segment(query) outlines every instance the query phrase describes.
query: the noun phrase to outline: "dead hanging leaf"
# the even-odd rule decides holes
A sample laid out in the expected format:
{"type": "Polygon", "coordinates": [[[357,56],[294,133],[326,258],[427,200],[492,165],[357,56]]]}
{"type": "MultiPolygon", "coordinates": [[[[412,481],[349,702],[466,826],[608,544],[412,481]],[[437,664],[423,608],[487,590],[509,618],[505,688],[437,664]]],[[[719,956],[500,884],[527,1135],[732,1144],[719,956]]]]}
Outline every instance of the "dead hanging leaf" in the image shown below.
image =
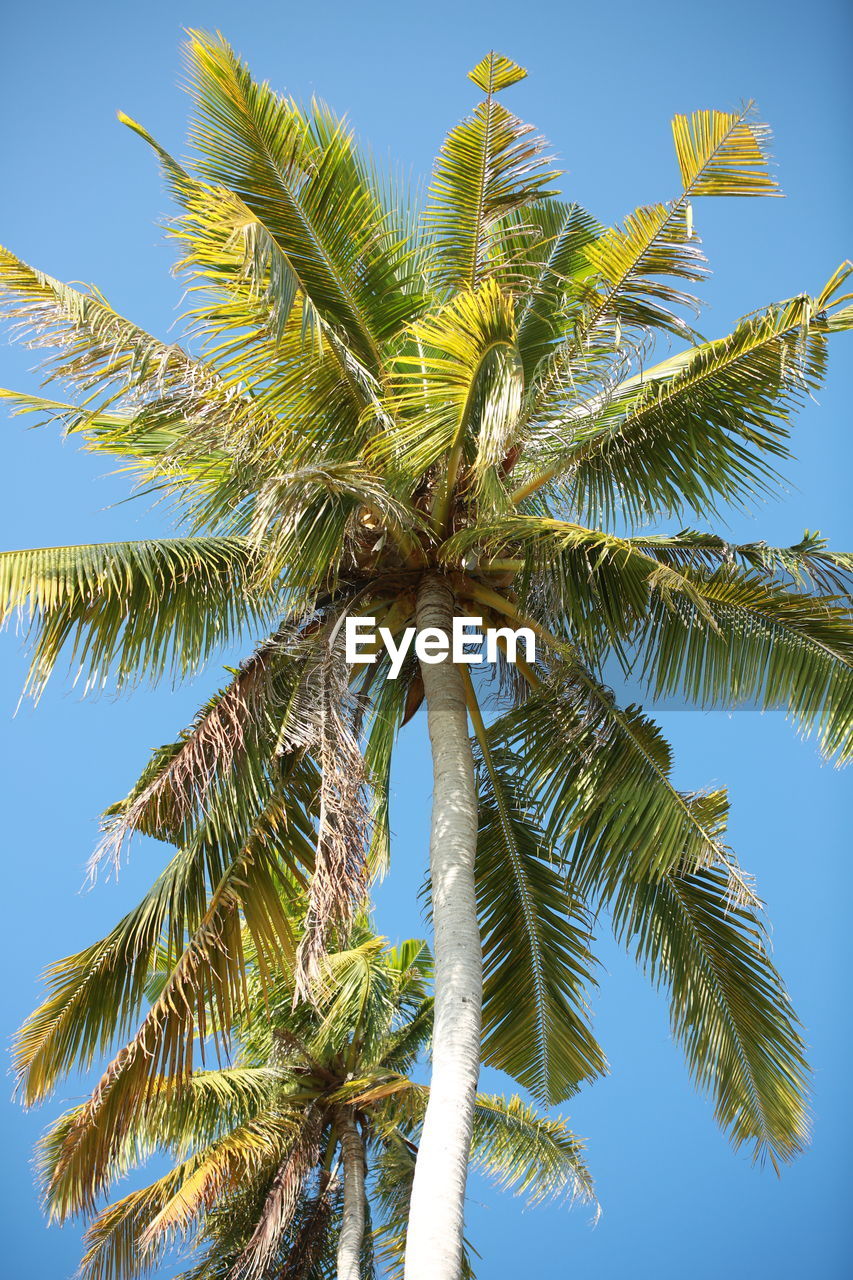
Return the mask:
{"type": "Polygon", "coordinates": [[[367,852],[370,840],[371,821],[366,767],[357,736],[358,706],[348,686],[348,671],[339,653],[332,650],[306,677],[306,689],[313,693],[314,719],[311,749],[321,769],[321,782],[315,870],[309,887],[308,904],[303,936],[298,947],[294,999],[309,999],[320,974],[320,962],[325,954],[328,931],[335,925],[346,925],[367,889],[367,852]]]}
{"type": "Polygon", "coordinates": [[[319,1113],[312,1110],[308,1112],[300,1133],[277,1170],[251,1238],[229,1273],[229,1280],[257,1280],[265,1271],[295,1213],[306,1178],[316,1164],[319,1155],[322,1132],[322,1123],[319,1113]]]}

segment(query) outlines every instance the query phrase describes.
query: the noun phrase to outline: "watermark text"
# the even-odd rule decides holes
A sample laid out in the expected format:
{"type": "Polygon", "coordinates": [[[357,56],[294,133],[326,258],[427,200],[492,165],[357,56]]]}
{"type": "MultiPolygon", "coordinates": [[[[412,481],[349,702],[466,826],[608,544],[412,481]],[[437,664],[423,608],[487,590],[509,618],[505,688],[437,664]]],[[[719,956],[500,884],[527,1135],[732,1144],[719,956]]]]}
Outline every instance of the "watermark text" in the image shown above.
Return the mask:
{"type": "Polygon", "coordinates": [[[408,627],[396,638],[391,630],[383,626],[376,627],[376,619],[368,617],[346,617],[345,622],[345,658],[348,663],[376,663],[383,647],[390,659],[389,679],[397,679],[413,644],[415,655],[421,663],[438,664],[448,659],[459,664],[495,663],[501,650],[506,660],[514,665],[518,661],[519,645],[523,648],[524,661],[533,665],[536,659],[535,633],[529,628],[489,627],[482,631],[482,617],[457,617],[453,619],[450,637],[441,628],[427,627],[419,630],[413,626],[408,627]]]}

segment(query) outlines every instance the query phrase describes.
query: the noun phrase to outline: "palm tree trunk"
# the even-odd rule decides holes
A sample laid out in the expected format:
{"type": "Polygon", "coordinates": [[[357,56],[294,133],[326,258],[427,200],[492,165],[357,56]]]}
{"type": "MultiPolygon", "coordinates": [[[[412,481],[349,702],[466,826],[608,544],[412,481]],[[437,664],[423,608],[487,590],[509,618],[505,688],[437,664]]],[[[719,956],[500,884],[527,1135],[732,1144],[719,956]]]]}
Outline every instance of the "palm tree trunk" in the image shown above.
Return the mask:
{"type": "Polygon", "coordinates": [[[365,1225],[365,1157],[363,1140],[354,1120],[348,1111],[343,1111],[339,1121],[344,1191],[341,1232],[339,1236],[337,1256],[337,1280],[360,1280],[360,1265],[365,1225]]]}
{"type": "MultiPolygon", "coordinates": [[[[476,907],[474,873],[477,833],[477,802],[464,687],[460,672],[449,658],[439,664],[421,664],[427,708],[434,777],[430,862],[435,953],[435,1013],[430,1094],[415,1171],[407,1236],[405,1280],[459,1280],[462,1258],[465,1191],[479,1069],[482,990],[482,954],[476,907]]],[[[448,584],[438,577],[427,577],[419,589],[416,614],[418,628],[437,627],[450,638],[454,600],[448,584]]]]}

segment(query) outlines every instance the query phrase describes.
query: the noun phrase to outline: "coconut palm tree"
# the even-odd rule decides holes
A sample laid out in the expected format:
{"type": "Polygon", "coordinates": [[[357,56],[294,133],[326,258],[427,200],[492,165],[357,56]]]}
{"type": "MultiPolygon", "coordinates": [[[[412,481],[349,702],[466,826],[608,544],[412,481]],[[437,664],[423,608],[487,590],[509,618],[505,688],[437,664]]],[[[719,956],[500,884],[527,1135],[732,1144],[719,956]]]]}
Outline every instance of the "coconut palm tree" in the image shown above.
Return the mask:
{"type": "MultiPolygon", "coordinates": [[[[393,949],[359,922],[346,949],[325,957],[316,1003],[295,1003],[293,967],[263,984],[250,957],[248,981],[252,1013],[234,1028],[240,1049],[233,1064],[193,1072],[180,1094],[154,1080],[110,1162],[111,1184],[157,1152],[169,1156],[170,1168],[154,1181],[91,1213],[80,1274],[86,1280],[130,1280],[158,1266],[168,1248],[182,1243],[191,1263],[184,1280],[263,1277],[362,1280],[375,1275],[373,1254],[387,1276],[401,1275],[407,1209],[427,1089],[410,1078],[417,1059],[429,1046],[433,1003],[428,994],[431,960],[423,943],[411,940],[393,949]],[[371,1229],[370,1201],[380,1215],[377,1228],[371,1229]]],[[[520,1100],[479,1095],[475,1113],[473,1159],[498,1182],[528,1195],[529,1200],[594,1198],[580,1143],[560,1121],[542,1118],[520,1100]]],[[[49,1209],[60,1216],[78,1201],[74,1166],[65,1161],[80,1109],[76,1108],[59,1118],[42,1141],[40,1153],[49,1209]]],[[[158,999],[172,969],[164,955],[149,984],[149,998],[158,999]]],[[[473,1275],[466,1256],[465,1275],[473,1275]]]]}
{"type": "Polygon", "coordinates": [[[29,611],[36,639],[30,684],[37,692],[64,651],[88,684],[196,673],[218,649],[255,637],[254,651],[175,743],[158,750],[127,800],[108,813],[104,847],[114,854],[134,830],[171,840],[179,850],[141,905],[100,942],[53,967],[49,997],[23,1030],[17,1059],[29,1101],[133,1031],[75,1123],[80,1136],[92,1129],[80,1198],[96,1194],[152,1077],[187,1078],[195,1035],[212,1019],[226,1029],[244,1007],[243,921],[263,966],[297,948],[300,996],[318,980],[328,930],[348,920],[389,853],[388,777],[397,731],[425,703],[434,767],[430,878],[435,947],[435,1018],[431,1089],[412,1192],[406,1280],[456,1280],[461,1265],[464,1191],[481,1057],[550,1103],[563,1100],[605,1068],[585,1015],[591,972],[590,912],[604,908],[653,980],[669,989],[674,1032],[733,1141],[775,1161],[789,1159],[805,1141],[805,1061],[797,1023],[768,951],[757,898],[725,842],[726,793],[678,790],[663,733],[637,704],[624,705],[605,678],[615,664],[658,695],[677,692],[699,705],[781,708],[839,761],[851,754],[850,560],[812,533],[786,549],[686,527],[756,503],[777,486],[795,408],[822,380],[830,335],[853,324],[846,264],[820,289],[755,311],[722,338],[706,342],[687,321],[705,269],[693,209],[707,198],[778,195],[767,161],[767,132],[751,111],[701,110],[672,122],[680,185],[671,201],[642,207],[613,228],[553,194],[557,174],[541,139],[506,108],[502,97],[526,72],[494,53],[469,73],[483,100],[445,139],[424,207],[375,169],[346,126],[319,102],[304,107],[258,83],[224,41],[194,34],[187,50],[194,109],[190,160],[179,164],[135,122],[124,121],[154,147],[179,213],[171,225],[191,295],[186,345],[165,344],[118,315],[95,289],[74,290],[2,251],[0,293],[32,344],[56,351],[47,373],[73,388],[74,400],[6,394],[11,409],[61,424],[93,450],[122,458],[144,490],[169,496],[183,524],[174,539],[6,553],[0,562],[4,612],[29,611]],[[464,616],[535,633],[536,661],[495,656],[497,714],[482,713],[487,682],[458,662],[406,659],[395,681],[383,647],[347,664],[342,638],[348,618],[373,618],[395,642],[411,623],[444,636],[464,616]],[[174,968],[161,996],[134,1031],[152,958],[165,936],[174,968]],[[309,906],[299,939],[281,911],[282,892],[309,883],[309,906]]]}

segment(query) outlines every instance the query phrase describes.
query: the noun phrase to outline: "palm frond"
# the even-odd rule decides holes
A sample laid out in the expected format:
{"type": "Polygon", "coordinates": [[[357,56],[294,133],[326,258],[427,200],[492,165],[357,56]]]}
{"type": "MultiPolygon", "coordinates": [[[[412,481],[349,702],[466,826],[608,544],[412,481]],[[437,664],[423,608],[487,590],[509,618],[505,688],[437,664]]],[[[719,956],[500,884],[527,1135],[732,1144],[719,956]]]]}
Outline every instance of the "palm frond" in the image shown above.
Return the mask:
{"type": "Polygon", "coordinates": [[[580,903],[574,900],[533,810],[513,772],[513,757],[489,749],[480,766],[479,833],[475,871],[484,965],[483,1020],[483,1062],[507,1072],[538,1099],[549,1104],[559,1103],[606,1069],[605,1059],[589,1028],[584,990],[593,983],[590,927],[580,903]],[[517,998],[520,988],[527,992],[524,1001],[517,998]]]}
{"type": "Polygon", "coordinates": [[[778,187],[768,172],[768,128],[751,118],[751,104],[738,113],[699,111],[689,118],[677,115],[672,126],[684,187],[675,201],[638,208],[621,227],[613,227],[590,243],[587,256],[594,274],[580,294],[580,306],[571,312],[564,341],[541,374],[528,412],[533,420],[561,401],[577,381],[588,381],[590,371],[616,363],[624,352],[623,329],[633,330],[635,337],[626,346],[642,343],[655,330],[693,338],[691,331],[677,311],[685,307],[697,310],[699,300],[666,282],[666,276],[699,282],[705,275],[704,259],[693,229],[692,196],[778,194],[778,187]]]}
{"type": "Polygon", "coordinates": [[[743,504],[777,481],[771,460],[787,458],[788,424],[795,409],[825,376],[827,324],[808,297],[800,296],[741,321],[729,337],[692,348],[622,383],[596,402],[581,403],[546,429],[556,446],[551,462],[537,468],[539,476],[518,488],[516,500],[562,475],[571,507],[593,524],[622,512],[629,520],[690,509],[707,514],[721,501],[743,504]]]}
{"type": "Polygon", "coordinates": [[[38,695],[66,647],[77,675],[85,674],[88,686],[102,687],[112,674],[120,687],[140,678],[181,677],[194,673],[214,651],[240,638],[246,628],[270,618],[271,602],[253,590],[254,554],[243,540],[214,538],[179,538],[0,552],[0,619],[6,623],[15,614],[27,620],[36,638],[28,685],[38,695]]]}
{"type": "Polygon", "coordinates": [[[769,944],[761,921],[754,908],[733,904],[726,870],[711,867],[695,872],[676,867],[660,879],[627,880],[613,897],[614,927],[656,983],[668,989],[673,1032],[683,1048],[693,1080],[714,1097],[716,1120],[728,1131],[735,1146],[751,1145],[754,1157],[790,1161],[802,1148],[808,1136],[806,1050],[787,993],[769,958],[769,944]]]}
{"type": "Polygon", "coordinates": [[[580,305],[584,281],[592,271],[586,249],[603,234],[603,229],[594,217],[577,204],[566,204],[553,199],[532,205],[500,228],[503,236],[514,240],[505,253],[524,282],[518,290],[517,316],[518,344],[524,367],[526,385],[531,385],[542,361],[564,337],[572,311],[580,305]]]}
{"type": "Polygon", "coordinates": [[[0,312],[15,325],[29,346],[38,349],[58,349],[59,354],[48,367],[51,376],[69,382],[82,392],[90,394],[97,388],[107,388],[116,383],[133,386],[137,395],[166,387],[209,394],[216,381],[200,362],[191,359],[178,345],[167,345],[115,312],[96,289],[78,290],[25,263],[6,248],[0,247],[0,312]]]}
{"type": "Polygon", "coordinates": [[[264,1201],[260,1216],[250,1239],[233,1266],[231,1274],[235,1280],[254,1280],[263,1275],[297,1209],[306,1175],[316,1162],[318,1156],[323,1125],[320,1115],[309,1111],[304,1117],[298,1137],[292,1142],[284,1159],[277,1169],[264,1201]]]}
{"type": "Polygon", "coordinates": [[[676,695],[703,706],[757,705],[763,709],[784,708],[804,732],[816,731],[824,754],[846,760],[853,749],[853,623],[849,601],[796,588],[808,573],[833,586],[849,588],[853,557],[827,553],[819,539],[808,539],[789,551],[756,544],[738,552],[749,568],[737,565],[738,550],[706,535],[623,538],[548,518],[527,516],[505,519],[456,536],[444,546],[450,562],[473,547],[500,556],[503,548],[514,549],[523,580],[522,602],[546,599],[561,633],[571,635],[595,661],[615,653],[627,672],[641,672],[655,697],[676,695]]]}
{"type": "Polygon", "coordinates": [[[348,690],[348,672],[337,653],[331,650],[315,665],[311,687],[317,704],[312,736],[320,771],[320,790],[316,853],[308,895],[307,913],[297,955],[297,994],[308,999],[326,949],[327,936],[334,925],[347,926],[361,902],[367,889],[367,853],[370,842],[370,808],[367,792],[367,777],[357,732],[357,706],[348,690]]]}
{"type": "Polygon", "coordinates": [[[675,309],[697,307],[697,301],[693,295],[670,283],[669,279],[697,282],[706,277],[705,258],[690,230],[684,204],[674,203],[640,207],[627,216],[622,227],[613,227],[587,245],[585,254],[595,274],[589,285],[585,300],[585,314],[579,326],[585,337],[593,333],[607,315],[615,316],[622,326],[638,329],[657,328],[685,337],[690,331],[675,309]]]}
{"type": "Polygon", "coordinates": [[[260,221],[283,252],[300,287],[321,317],[342,334],[355,355],[375,374],[379,366],[379,343],[406,323],[417,309],[417,296],[403,288],[398,272],[400,254],[387,251],[386,215],[355,157],[351,132],[318,103],[307,113],[253,80],[247,68],[224,41],[193,32],[187,51],[190,80],[198,116],[190,135],[200,154],[197,168],[204,178],[235,193],[260,221]]]}
{"type": "Polygon", "coordinates": [[[636,536],[628,540],[630,544],[666,564],[715,570],[734,561],[769,576],[781,585],[814,591],[821,595],[850,598],[853,593],[853,553],[834,551],[819,532],[806,530],[798,543],[785,547],[776,547],[761,541],[744,544],[733,543],[719,535],[693,530],[683,530],[676,534],[636,536]]]}
{"type": "Polygon", "coordinates": [[[162,1260],[168,1246],[168,1240],[165,1234],[143,1248],[141,1241],[149,1225],[174,1197],[196,1161],[192,1160],[173,1168],[161,1178],[105,1206],[89,1223],[83,1238],[85,1250],[81,1259],[78,1274],[82,1280],[126,1280],[150,1273],[162,1260]]]}
{"type": "Polygon", "coordinates": [[[527,1197],[528,1204],[533,1205],[552,1200],[580,1200],[595,1203],[594,1183],[583,1157],[583,1144],[566,1126],[562,1120],[544,1118],[517,1095],[508,1100],[498,1096],[478,1094],[475,1110],[472,1156],[475,1163],[500,1186],[527,1197]]]}
{"type": "Polygon", "coordinates": [[[229,1033],[235,1016],[246,1008],[243,919],[258,952],[265,957],[265,970],[283,952],[293,954],[292,926],[282,906],[281,850],[287,835],[285,808],[277,797],[215,888],[198,925],[175,960],[169,978],[130,1042],[112,1059],[92,1095],[76,1117],[50,1188],[66,1213],[90,1206],[106,1178],[139,1104],[164,1076],[179,1090],[192,1069],[196,1036],[203,1040],[211,1032],[221,1038],[229,1033]]]}
{"type": "Polygon", "coordinates": [[[822,753],[845,763],[853,754],[853,623],[849,606],[839,605],[835,599],[779,588],[756,571],[742,572],[726,565],[706,579],[694,577],[698,601],[681,598],[666,605],[654,598],[652,610],[640,629],[638,647],[644,675],[655,696],[677,693],[700,705],[756,705],[764,709],[782,708],[804,732],[816,732],[822,753]]]}
{"type": "Polygon", "coordinates": [[[201,820],[210,828],[215,817],[218,836],[233,838],[245,825],[245,814],[258,812],[267,799],[271,771],[278,783],[284,753],[306,747],[312,731],[303,707],[305,672],[319,639],[297,620],[284,624],[232,673],[230,681],[201,707],[190,727],[182,732],[175,742],[157,748],[127,798],[107,808],[103,822],[105,838],[97,857],[109,852],[115,861],[125,839],[136,831],[175,844],[187,843],[201,820]]]}
{"type": "Polygon", "coordinates": [[[620,707],[611,693],[576,660],[553,664],[551,676],[519,707],[505,714],[493,726],[494,741],[517,753],[519,767],[531,794],[537,795],[548,816],[545,835],[555,848],[573,847],[573,887],[584,898],[604,876],[617,884],[623,875],[658,877],[674,867],[725,866],[730,874],[732,895],[751,896],[721,835],[726,808],[724,792],[682,793],[671,781],[671,750],[657,725],[636,706],[620,707]]]}
{"type": "Polygon", "coordinates": [[[387,407],[395,423],[377,445],[378,455],[395,457],[398,468],[417,478],[447,452],[449,456],[441,509],[444,514],[463,457],[480,473],[501,459],[521,402],[522,374],[516,343],[512,302],[494,281],[488,281],[474,291],[459,293],[448,306],[419,320],[411,329],[410,353],[396,358],[387,407]]]}
{"type": "Polygon", "coordinates": [[[778,184],[769,171],[769,151],[770,132],[767,126],[754,118],[751,103],[735,114],[711,109],[697,111],[688,116],[677,114],[672,121],[672,133],[684,191],[688,197],[717,196],[757,196],[780,195],[778,184]]]}
{"type": "MultiPolygon", "coordinates": [[[[218,911],[232,930],[238,926],[231,909],[242,900],[252,912],[251,894],[258,893],[258,918],[250,924],[262,943],[270,924],[277,922],[276,950],[293,955],[292,925],[283,916],[277,893],[292,897],[313,866],[315,834],[310,814],[317,783],[314,771],[303,762],[288,770],[284,798],[271,778],[253,801],[244,790],[226,810],[212,806],[209,820],[200,822],[185,845],[179,849],[143,899],[102,939],[47,970],[48,995],[19,1031],[14,1055],[24,1101],[29,1105],[50,1095],[59,1079],[77,1066],[85,1069],[132,1030],[147,994],[149,974],[160,961],[168,968],[167,988],[189,938],[193,939],[183,967],[201,966],[194,979],[202,1010],[212,982],[214,1007],[220,1004],[217,972],[204,972],[205,947],[217,958],[215,930],[218,911]]],[[[217,957],[227,967],[239,963],[240,947],[233,955],[217,957]]],[[[154,1034],[160,1027],[159,1017],[147,1030],[154,1034]]],[[[183,975],[192,987],[192,972],[183,975]]],[[[192,1027],[192,1008],[185,1009],[192,1027]]]]}
{"type": "Polygon", "coordinates": [[[428,206],[424,218],[426,232],[432,241],[433,272],[438,287],[470,290],[504,263],[494,254],[499,240],[493,233],[496,223],[503,217],[549,195],[548,186],[557,175],[544,153],[544,142],[493,97],[496,93],[527,75],[524,70],[500,55],[490,54],[469,75],[488,97],[448,134],[435,165],[428,206]]]}

